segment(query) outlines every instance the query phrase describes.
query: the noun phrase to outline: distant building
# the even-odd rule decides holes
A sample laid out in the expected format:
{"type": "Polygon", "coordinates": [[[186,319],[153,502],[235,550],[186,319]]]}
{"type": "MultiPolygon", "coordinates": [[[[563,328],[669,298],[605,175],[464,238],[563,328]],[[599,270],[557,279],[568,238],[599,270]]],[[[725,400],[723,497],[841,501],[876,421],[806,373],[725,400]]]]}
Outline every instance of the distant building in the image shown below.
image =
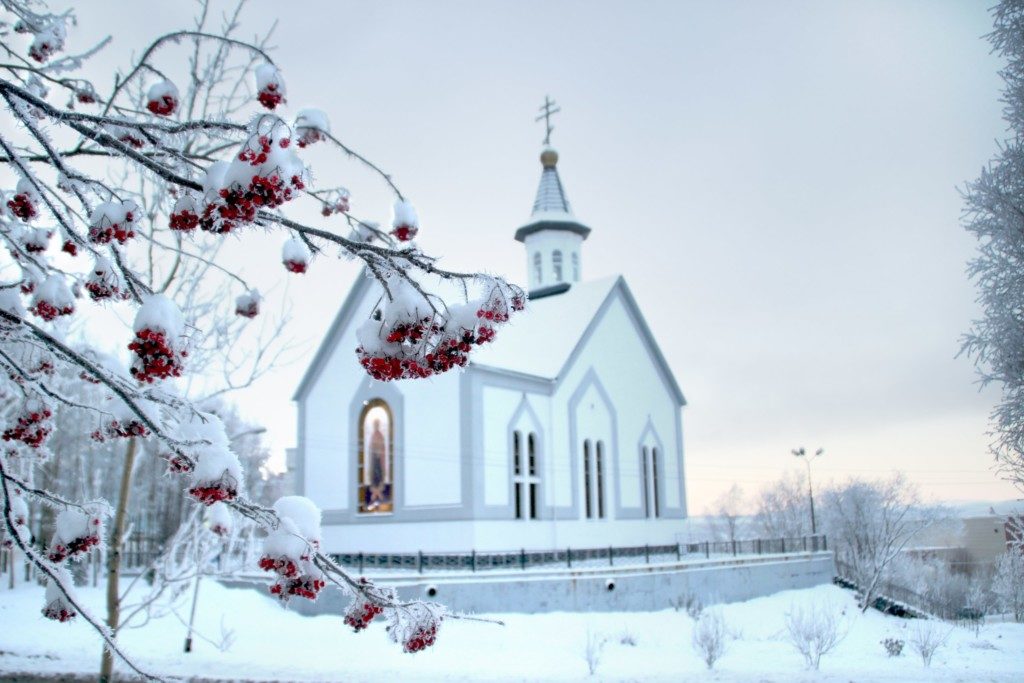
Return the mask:
{"type": "Polygon", "coordinates": [[[298,443],[294,460],[295,490],[313,499],[323,510],[323,548],[329,552],[392,552],[575,548],[674,543],[686,516],[683,458],[682,392],[622,276],[587,281],[583,277],[582,245],[592,231],[573,215],[557,170],[558,152],[546,146],[541,154],[542,174],[530,221],[514,233],[525,248],[530,298],[528,309],[499,331],[495,343],[479,348],[467,370],[422,380],[381,383],[368,377],[355,358],[355,328],[372,314],[383,293],[377,283],[363,274],[358,277],[297,389],[298,443]]]}

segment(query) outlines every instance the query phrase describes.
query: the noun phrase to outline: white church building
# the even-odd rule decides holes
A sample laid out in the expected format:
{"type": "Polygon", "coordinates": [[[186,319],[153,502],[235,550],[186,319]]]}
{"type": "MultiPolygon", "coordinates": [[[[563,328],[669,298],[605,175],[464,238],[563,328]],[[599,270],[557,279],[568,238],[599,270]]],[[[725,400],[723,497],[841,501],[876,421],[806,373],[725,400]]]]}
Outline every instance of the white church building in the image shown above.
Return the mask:
{"type": "Polygon", "coordinates": [[[528,550],[669,544],[677,542],[686,516],[682,419],[683,395],[622,275],[589,281],[582,278],[582,248],[591,231],[573,215],[557,170],[558,152],[547,146],[541,154],[543,170],[530,221],[514,233],[526,252],[530,298],[526,311],[513,317],[492,343],[475,350],[468,368],[428,379],[381,383],[369,378],[354,356],[356,327],[370,315],[380,296],[380,286],[364,275],[357,278],[293,397],[298,405],[298,440],[294,460],[295,487],[323,509],[323,550],[332,553],[393,553],[528,550]]]}

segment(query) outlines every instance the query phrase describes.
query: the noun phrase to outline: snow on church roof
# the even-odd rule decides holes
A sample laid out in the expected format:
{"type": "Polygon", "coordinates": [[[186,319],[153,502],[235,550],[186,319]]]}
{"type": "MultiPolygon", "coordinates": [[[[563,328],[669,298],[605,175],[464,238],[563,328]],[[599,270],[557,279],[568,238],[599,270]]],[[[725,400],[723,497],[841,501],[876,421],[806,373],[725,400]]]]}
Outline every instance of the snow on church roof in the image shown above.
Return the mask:
{"type": "Polygon", "coordinates": [[[530,301],[525,312],[513,316],[499,332],[494,342],[474,350],[470,364],[495,368],[550,379],[556,378],[568,360],[602,305],[620,278],[613,276],[592,281],[572,284],[568,291],[530,301]]]}

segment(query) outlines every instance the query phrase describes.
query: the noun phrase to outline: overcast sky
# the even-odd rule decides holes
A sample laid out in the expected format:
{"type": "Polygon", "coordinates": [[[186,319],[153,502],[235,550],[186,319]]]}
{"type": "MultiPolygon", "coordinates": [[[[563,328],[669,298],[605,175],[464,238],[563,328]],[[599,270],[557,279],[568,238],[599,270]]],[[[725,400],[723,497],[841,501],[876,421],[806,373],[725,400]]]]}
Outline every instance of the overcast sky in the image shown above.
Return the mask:
{"type": "MultiPolygon", "coordinates": [[[[687,487],[691,513],[699,513],[735,480],[749,493],[793,465],[792,446],[826,447],[816,469],[819,480],[905,471],[930,498],[1003,500],[1016,494],[991,473],[985,431],[995,392],[979,392],[970,362],[955,358],[961,336],[978,310],[964,271],[975,245],[959,224],[959,187],[978,173],[1006,131],[1000,116],[998,63],[982,36],[991,28],[985,2],[432,2],[322,2],[253,0],[246,14],[247,36],[278,20],[275,57],[287,78],[290,109],[314,105],[329,112],[335,134],[388,169],[421,211],[421,245],[454,268],[485,269],[525,281],[525,255],[512,234],[527,218],[541,170],[537,157],[543,132],[533,115],[547,93],[562,105],[553,137],[563,181],[578,218],[594,229],[583,250],[584,278],[623,273],[690,402],[684,412],[687,487]]],[[[309,276],[287,280],[295,310],[290,332],[301,344],[298,358],[237,399],[248,416],[267,424],[272,445],[281,451],[295,442],[291,394],[356,273],[355,264],[319,259],[309,276]]],[[[98,64],[123,64],[156,33],[183,25],[192,13],[189,3],[109,2],[100,14],[81,9],[77,43],[111,30],[115,39],[98,64]]],[[[385,189],[357,167],[310,155],[317,181],[351,187],[355,214],[386,221],[390,204],[385,189]]],[[[253,253],[253,271],[271,271],[281,292],[284,280],[253,253]]]]}

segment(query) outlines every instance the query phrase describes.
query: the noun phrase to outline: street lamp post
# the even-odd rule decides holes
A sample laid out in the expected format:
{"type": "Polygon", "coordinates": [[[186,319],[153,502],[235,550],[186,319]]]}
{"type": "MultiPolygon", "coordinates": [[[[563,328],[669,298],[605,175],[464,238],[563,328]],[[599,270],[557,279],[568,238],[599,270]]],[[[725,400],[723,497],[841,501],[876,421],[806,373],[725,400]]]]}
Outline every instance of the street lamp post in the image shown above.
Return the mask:
{"type": "Polygon", "coordinates": [[[803,459],[807,468],[810,511],[812,530],[812,534],[817,535],[812,482],[811,477],[811,462],[815,459],[819,457],[824,453],[824,449],[819,447],[813,455],[808,455],[803,446],[792,450],[793,455],[803,459]]]}

